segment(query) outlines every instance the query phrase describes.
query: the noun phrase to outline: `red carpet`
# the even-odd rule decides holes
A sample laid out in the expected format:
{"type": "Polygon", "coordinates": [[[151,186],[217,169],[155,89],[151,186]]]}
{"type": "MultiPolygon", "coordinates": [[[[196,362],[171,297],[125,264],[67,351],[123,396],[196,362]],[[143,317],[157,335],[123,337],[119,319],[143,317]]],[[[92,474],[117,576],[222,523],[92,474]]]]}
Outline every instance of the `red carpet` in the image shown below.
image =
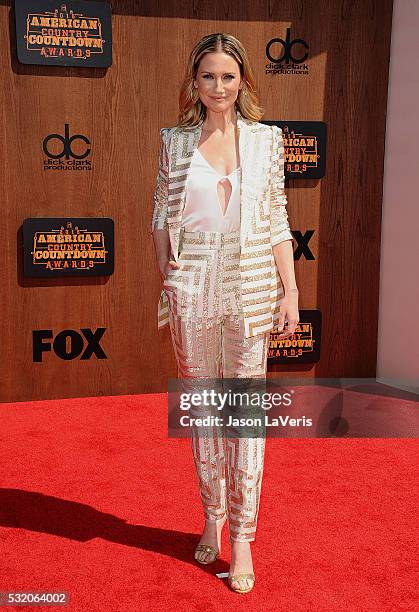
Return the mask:
{"type": "MultiPolygon", "coordinates": [[[[268,439],[257,538],[252,548],[256,579],[255,589],[248,595],[235,595],[214,573],[228,571],[229,547],[226,527],[221,559],[206,569],[192,559],[203,521],[189,440],[167,439],[166,394],[2,404],[0,518],[2,548],[0,590],[24,590],[69,591],[71,600],[66,610],[95,612],[191,610],[211,612],[221,610],[290,611],[417,610],[415,574],[417,491],[414,471],[418,447],[415,439],[268,439]]],[[[49,606],[5,608],[5,610],[52,610],[49,606]]]]}

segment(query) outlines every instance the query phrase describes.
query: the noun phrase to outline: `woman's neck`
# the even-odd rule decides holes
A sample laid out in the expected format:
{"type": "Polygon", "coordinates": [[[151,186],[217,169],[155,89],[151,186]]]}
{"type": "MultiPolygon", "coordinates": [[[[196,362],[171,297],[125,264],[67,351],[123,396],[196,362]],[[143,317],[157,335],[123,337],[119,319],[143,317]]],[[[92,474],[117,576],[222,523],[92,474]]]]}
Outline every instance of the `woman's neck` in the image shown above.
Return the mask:
{"type": "Polygon", "coordinates": [[[234,109],[231,108],[224,112],[215,112],[207,110],[206,118],[204,119],[203,126],[203,131],[213,132],[218,130],[222,132],[227,132],[233,129],[237,126],[237,114],[234,109]]]}

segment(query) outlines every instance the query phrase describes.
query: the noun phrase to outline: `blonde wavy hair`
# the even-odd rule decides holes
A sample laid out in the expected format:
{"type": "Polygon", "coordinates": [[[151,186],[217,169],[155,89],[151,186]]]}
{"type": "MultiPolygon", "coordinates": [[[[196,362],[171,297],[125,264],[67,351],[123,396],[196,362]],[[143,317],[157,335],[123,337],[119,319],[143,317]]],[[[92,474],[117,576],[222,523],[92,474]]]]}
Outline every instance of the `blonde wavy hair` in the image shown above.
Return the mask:
{"type": "Polygon", "coordinates": [[[206,118],[206,108],[200,99],[193,82],[196,77],[199,64],[203,56],[208,53],[223,52],[234,58],[239,65],[241,78],[244,82],[235,102],[235,108],[246,118],[252,121],[259,121],[263,115],[265,109],[259,105],[258,96],[255,89],[255,80],[246,51],[238,39],[229,34],[221,33],[216,33],[205,36],[195,45],[190,54],[184,79],[179,93],[179,104],[178,125],[184,127],[197,125],[206,118]]]}

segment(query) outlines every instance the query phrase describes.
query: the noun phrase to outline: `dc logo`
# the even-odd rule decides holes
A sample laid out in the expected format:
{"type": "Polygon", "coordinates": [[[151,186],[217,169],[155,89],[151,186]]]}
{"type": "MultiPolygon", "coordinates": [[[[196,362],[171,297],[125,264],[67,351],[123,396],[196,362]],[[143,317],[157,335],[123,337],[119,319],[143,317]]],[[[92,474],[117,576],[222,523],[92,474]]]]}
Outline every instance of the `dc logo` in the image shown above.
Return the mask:
{"type": "Polygon", "coordinates": [[[297,64],[305,61],[308,56],[308,52],[299,57],[293,54],[293,46],[300,44],[307,49],[310,48],[303,39],[293,39],[291,42],[291,28],[287,28],[286,39],[276,38],[270,40],[266,47],[266,54],[270,61],[274,63],[280,63],[285,62],[286,64],[293,63],[297,64]],[[271,52],[271,47],[277,43],[283,46],[283,53],[278,57],[274,57],[271,52]]]}
{"type": "Polygon", "coordinates": [[[65,124],[65,132],[64,137],[59,134],[50,134],[43,140],[43,152],[49,157],[53,159],[58,159],[64,156],[68,161],[71,157],[74,159],[83,159],[87,157],[92,149],[86,148],[85,152],[81,154],[77,154],[72,151],[71,145],[76,140],[80,140],[89,145],[91,144],[88,138],[80,134],[76,134],[70,137],[69,132],[69,124],[65,124]],[[61,142],[63,146],[62,151],[58,153],[51,153],[48,147],[49,143],[54,140],[57,140],[61,142]]]}

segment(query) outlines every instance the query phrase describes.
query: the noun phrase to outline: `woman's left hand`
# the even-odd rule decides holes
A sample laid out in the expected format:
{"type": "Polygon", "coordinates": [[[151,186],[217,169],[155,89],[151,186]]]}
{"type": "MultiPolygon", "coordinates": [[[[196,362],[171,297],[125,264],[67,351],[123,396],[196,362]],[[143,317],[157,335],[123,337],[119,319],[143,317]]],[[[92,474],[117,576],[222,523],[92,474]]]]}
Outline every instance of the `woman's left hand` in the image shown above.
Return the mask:
{"type": "Polygon", "coordinates": [[[277,326],[276,327],[279,333],[281,332],[277,339],[283,339],[292,336],[295,331],[299,321],[298,298],[298,291],[285,294],[284,298],[282,298],[280,308],[280,313],[277,326]],[[288,324],[287,329],[283,332],[285,320],[288,324]]]}

